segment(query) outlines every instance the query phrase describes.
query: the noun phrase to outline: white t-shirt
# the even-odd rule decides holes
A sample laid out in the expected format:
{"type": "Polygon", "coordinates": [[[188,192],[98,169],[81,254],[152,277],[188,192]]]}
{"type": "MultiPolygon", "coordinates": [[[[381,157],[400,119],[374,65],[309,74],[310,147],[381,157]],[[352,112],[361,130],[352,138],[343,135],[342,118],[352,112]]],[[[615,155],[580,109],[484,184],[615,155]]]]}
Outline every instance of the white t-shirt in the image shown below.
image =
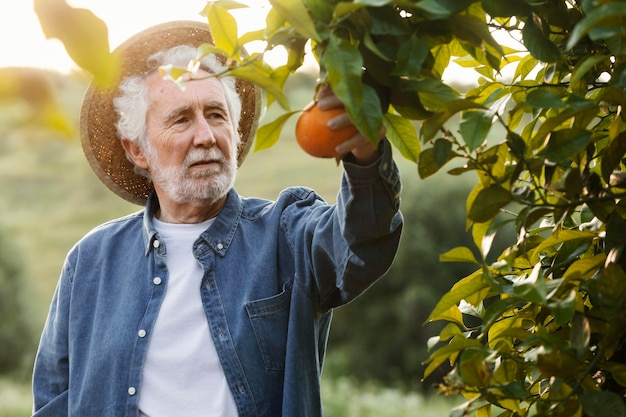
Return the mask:
{"type": "Polygon", "coordinates": [[[236,407],[211,337],[200,294],[200,287],[203,274],[202,267],[193,255],[192,248],[199,235],[208,228],[212,220],[196,224],[169,224],[154,219],[155,226],[166,248],[166,263],[169,273],[166,294],[153,329],[148,348],[139,395],[139,417],[237,417],[236,407]]]}

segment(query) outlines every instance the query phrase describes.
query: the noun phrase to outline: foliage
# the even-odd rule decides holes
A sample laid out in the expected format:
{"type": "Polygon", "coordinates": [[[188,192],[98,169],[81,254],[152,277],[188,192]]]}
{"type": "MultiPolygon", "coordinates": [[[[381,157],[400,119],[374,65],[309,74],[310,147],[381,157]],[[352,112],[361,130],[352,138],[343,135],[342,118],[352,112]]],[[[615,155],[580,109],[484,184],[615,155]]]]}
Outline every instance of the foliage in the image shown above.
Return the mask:
{"type": "Polygon", "coordinates": [[[26,317],[26,311],[24,303],[24,293],[21,264],[14,248],[11,244],[7,234],[0,230],[0,246],[2,250],[0,254],[0,347],[0,375],[19,370],[23,366],[23,362],[32,352],[23,347],[32,345],[33,332],[26,317]]]}
{"type": "Polygon", "coordinates": [[[228,10],[242,6],[231,0],[220,0],[204,9],[217,45],[209,50],[228,54],[232,74],[257,82],[286,113],[259,131],[258,144],[270,147],[285,119],[294,114],[283,94],[284,81],[299,68],[309,41],[320,66],[320,79],[330,84],[363,134],[372,138],[384,122],[391,142],[408,158],[417,161],[420,178],[428,178],[454,161],[461,162],[447,171],[452,175],[475,174],[477,181],[466,201],[466,220],[480,257],[467,247],[457,247],[440,256],[442,261],[471,263],[477,270],[456,283],[439,301],[429,319],[448,323],[431,345],[433,349],[425,375],[447,362],[453,366],[441,390],[464,393],[469,402],[451,411],[451,416],[492,416],[497,406],[501,416],[625,416],[626,371],[624,337],[626,330],[626,258],[622,255],[626,238],[625,168],[626,126],[623,108],[626,97],[626,0],[367,0],[343,1],[305,0],[272,0],[265,29],[238,37],[235,22],[228,10]],[[452,61],[479,74],[477,86],[462,94],[441,79],[452,61]],[[273,68],[264,62],[262,53],[243,56],[239,49],[254,40],[265,40],[268,48],[284,47],[288,52],[287,63],[273,68]],[[487,255],[504,225],[513,225],[517,238],[492,262],[487,255]],[[457,130],[445,126],[454,115],[462,116],[457,130]],[[491,137],[494,123],[505,129],[503,137],[491,137]],[[515,48],[495,40],[510,39],[515,48]],[[417,121],[418,134],[407,121],[417,121]]]}
{"type": "Polygon", "coordinates": [[[408,389],[424,388],[429,392],[450,368],[444,365],[424,383],[420,382],[424,369],[422,363],[428,358],[427,345],[428,339],[441,331],[444,326],[437,321],[423,326],[437,302],[459,278],[473,271],[471,265],[459,263],[440,264],[438,255],[458,245],[471,245],[472,237],[465,229],[463,199],[471,187],[471,183],[446,176],[436,176],[427,183],[408,182],[403,189],[401,207],[405,223],[403,237],[395,260],[388,274],[371,288],[345,308],[339,308],[334,313],[325,374],[333,376],[349,375],[362,381],[371,380],[390,386],[402,386],[408,389]]]}
{"type": "Polygon", "coordinates": [[[419,417],[439,417],[459,401],[438,397],[421,395],[417,393],[407,393],[400,390],[373,385],[363,384],[352,378],[329,379],[325,378],[322,384],[322,393],[324,416],[329,417],[412,417],[416,415],[415,410],[420,409],[419,417]]]}
{"type": "Polygon", "coordinates": [[[48,135],[52,134],[67,139],[76,136],[76,129],[63,104],[58,101],[56,89],[53,82],[53,77],[43,71],[32,68],[5,67],[0,69],[0,132],[5,132],[22,128],[26,126],[39,128],[46,131],[48,135]]]}

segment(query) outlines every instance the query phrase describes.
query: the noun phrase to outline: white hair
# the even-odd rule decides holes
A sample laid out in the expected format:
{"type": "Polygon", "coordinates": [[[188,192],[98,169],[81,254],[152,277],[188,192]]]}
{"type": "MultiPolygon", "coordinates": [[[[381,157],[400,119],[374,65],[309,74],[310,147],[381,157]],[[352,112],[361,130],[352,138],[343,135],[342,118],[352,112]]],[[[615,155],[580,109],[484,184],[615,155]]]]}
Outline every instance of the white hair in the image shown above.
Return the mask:
{"type": "MultiPolygon", "coordinates": [[[[190,61],[196,59],[198,51],[194,46],[181,45],[154,54],[148,58],[149,70],[143,74],[130,76],[123,80],[119,87],[119,95],[112,101],[119,118],[116,124],[118,137],[126,139],[143,148],[146,144],[146,116],[150,104],[148,95],[148,91],[145,80],[162,66],[171,65],[175,67],[187,68],[190,61]]],[[[235,78],[227,76],[217,78],[221,83],[225,93],[233,129],[233,134],[237,146],[241,140],[238,132],[242,103],[236,89],[235,78]]],[[[218,74],[228,69],[211,53],[200,60],[200,69],[212,74],[218,74]]],[[[136,172],[150,179],[148,171],[135,166],[136,172]]],[[[127,156],[132,163],[131,158],[127,156]]]]}

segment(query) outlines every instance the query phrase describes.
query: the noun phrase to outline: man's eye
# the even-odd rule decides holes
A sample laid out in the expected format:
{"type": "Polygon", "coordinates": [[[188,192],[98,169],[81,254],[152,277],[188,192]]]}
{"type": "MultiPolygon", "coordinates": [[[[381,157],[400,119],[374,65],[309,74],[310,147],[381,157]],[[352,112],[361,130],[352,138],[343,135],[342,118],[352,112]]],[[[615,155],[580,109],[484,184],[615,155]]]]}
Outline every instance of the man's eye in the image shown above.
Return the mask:
{"type": "Polygon", "coordinates": [[[210,112],[212,113],[207,113],[205,117],[208,119],[223,119],[223,115],[221,113],[215,112],[210,112]]]}
{"type": "Polygon", "coordinates": [[[185,117],[181,117],[181,118],[176,119],[174,123],[177,124],[183,124],[187,122],[188,120],[189,119],[185,117]]]}

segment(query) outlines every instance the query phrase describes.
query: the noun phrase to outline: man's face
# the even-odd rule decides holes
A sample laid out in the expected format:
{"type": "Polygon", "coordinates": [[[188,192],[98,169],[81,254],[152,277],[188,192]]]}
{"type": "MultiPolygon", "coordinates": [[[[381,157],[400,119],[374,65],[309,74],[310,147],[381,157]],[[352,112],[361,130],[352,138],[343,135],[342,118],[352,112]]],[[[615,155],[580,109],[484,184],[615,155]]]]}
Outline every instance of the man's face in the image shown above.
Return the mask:
{"type": "MultiPolygon", "coordinates": [[[[146,117],[147,142],[144,150],[149,172],[160,200],[168,199],[176,203],[212,203],[222,198],[234,184],[237,167],[237,151],[231,119],[222,85],[216,78],[210,77],[200,80],[188,81],[184,91],[172,82],[164,79],[158,72],[149,76],[146,81],[148,88],[150,104],[146,117]]],[[[199,75],[209,75],[201,71],[199,75]]]]}

